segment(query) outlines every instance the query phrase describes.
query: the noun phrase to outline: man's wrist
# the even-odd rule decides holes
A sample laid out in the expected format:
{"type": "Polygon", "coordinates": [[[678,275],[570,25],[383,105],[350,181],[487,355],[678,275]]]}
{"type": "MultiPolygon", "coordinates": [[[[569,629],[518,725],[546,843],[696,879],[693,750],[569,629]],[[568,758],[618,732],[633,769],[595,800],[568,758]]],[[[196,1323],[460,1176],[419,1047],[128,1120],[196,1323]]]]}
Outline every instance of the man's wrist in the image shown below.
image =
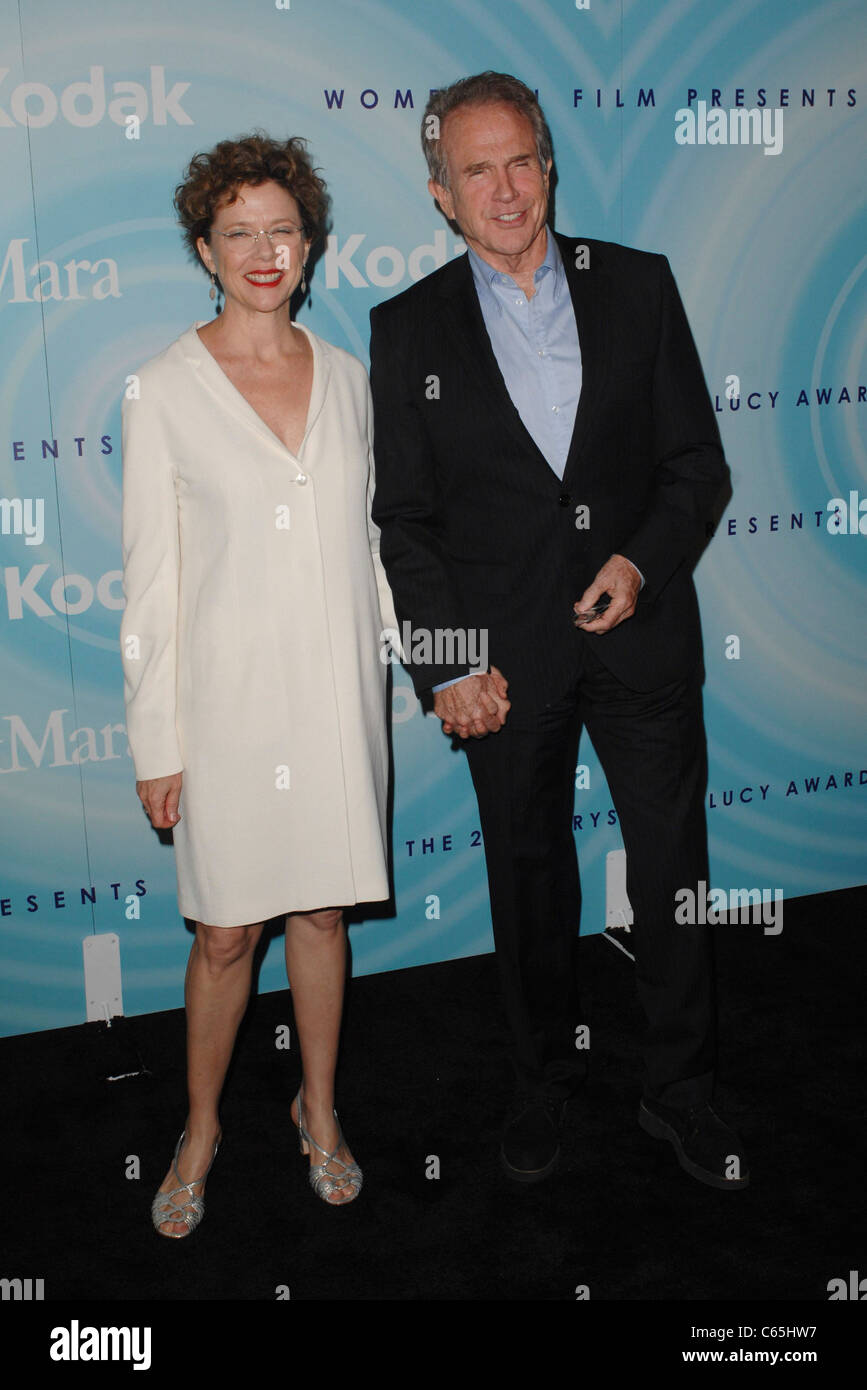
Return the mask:
{"type": "Polygon", "coordinates": [[[642,572],[634,562],[630,560],[627,556],[623,555],[622,558],[626,560],[635,571],[641,582],[639,591],[645,587],[645,578],[642,572]]]}
{"type": "Polygon", "coordinates": [[[474,672],[470,671],[462,675],[454,678],[450,680],[436,685],[431,688],[432,693],[436,693],[462,681],[479,672],[474,672]]]}

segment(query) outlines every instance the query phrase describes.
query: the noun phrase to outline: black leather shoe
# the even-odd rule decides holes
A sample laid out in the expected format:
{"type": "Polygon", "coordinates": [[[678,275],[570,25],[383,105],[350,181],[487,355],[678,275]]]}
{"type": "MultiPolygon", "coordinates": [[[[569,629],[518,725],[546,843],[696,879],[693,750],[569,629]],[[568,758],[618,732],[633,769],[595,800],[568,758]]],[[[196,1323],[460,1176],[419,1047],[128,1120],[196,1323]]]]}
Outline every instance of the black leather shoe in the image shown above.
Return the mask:
{"type": "Polygon", "coordinates": [[[517,1181],[530,1183],[542,1180],[555,1170],[560,1154],[560,1135],[566,1102],[553,1100],[540,1095],[523,1095],[516,1099],[505,1125],[501,1149],[501,1163],[508,1176],[517,1181]]]}
{"type": "Polygon", "coordinates": [[[642,1128],[653,1137],[667,1139],[672,1143],[682,1168],[701,1182],[722,1189],[742,1189],[749,1185],[749,1171],[743,1144],[735,1131],[721,1120],[707,1102],[681,1109],[671,1108],[644,1097],[640,1103],[638,1119],[642,1128]]]}

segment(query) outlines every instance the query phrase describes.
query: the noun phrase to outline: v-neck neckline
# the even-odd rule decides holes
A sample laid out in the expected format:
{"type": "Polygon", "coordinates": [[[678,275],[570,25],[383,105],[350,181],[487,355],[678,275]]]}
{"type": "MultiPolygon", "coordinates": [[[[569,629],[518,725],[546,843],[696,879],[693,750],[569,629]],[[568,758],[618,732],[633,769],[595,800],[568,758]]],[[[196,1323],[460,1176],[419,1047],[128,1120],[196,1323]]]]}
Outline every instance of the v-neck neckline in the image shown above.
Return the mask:
{"type": "Polygon", "coordinates": [[[575,315],[582,372],[582,385],[563,475],[559,476],[532,437],[510,395],[485,323],[468,256],[458,258],[450,264],[451,277],[439,288],[455,318],[458,345],[470,370],[481,374],[488,387],[496,390],[505,411],[504,417],[509,425],[534,452],[543,466],[549,483],[563,491],[568,489],[607,377],[611,346],[607,313],[609,278],[608,271],[596,269],[591,280],[587,272],[574,270],[570,250],[581,243],[578,239],[562,237],[549,227],[558,244],[575,315]]]}
{"type": "Polygon", "coordinates": [[[194,321],[190,330],[191,346],[198,347],[212,376],[216,372],[231,394],[230,401],[248,420],[254,422],[260,433],[278,446],[295,461],[300,463],[306,442],[313,424],[320,411],[324,392],[324,364],[318,340],[311,330],[293,321],[292,325],[304,333],[311,346],[313,371],[304,432],[297,453],[290,450],[283,440],[277,435],[232,381],[199,334],[198,328],[206,326],[207,321],[194,321]]]}

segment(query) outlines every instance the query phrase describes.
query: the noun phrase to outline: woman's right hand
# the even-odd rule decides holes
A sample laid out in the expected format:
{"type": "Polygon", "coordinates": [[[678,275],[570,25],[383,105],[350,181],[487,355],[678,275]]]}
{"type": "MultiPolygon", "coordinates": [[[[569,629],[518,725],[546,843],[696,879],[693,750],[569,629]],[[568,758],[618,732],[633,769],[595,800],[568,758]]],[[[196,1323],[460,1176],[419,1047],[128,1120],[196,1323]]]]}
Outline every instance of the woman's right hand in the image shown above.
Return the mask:
{"type": "Polygon", "coordinates": [[[136,790],[154,828],[172,828],[180,819],[178,808],[182,782],[182,771],[168,776],[136,782],[136,790]]]}

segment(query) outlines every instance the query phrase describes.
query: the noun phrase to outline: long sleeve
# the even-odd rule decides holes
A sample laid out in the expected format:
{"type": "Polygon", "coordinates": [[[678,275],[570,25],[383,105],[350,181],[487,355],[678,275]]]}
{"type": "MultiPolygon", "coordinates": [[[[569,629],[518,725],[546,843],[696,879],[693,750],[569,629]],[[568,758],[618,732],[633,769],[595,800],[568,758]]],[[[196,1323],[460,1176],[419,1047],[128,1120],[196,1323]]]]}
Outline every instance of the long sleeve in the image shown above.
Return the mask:
{"type": "Polygon", "coordinates": [[[652,596],[661,590],[681,563],[698,552],[715,504],[729,477],[715,417],[695,345],[667,257],[659,256],[661,315],[653,385],[654,454],[657,461],[655,483],[648,510],[636,531],[620,549],[644,576],[648,593],[652,596]]]}
{"type": "MultiPolygon", "coordinates": [[[[394,340],[394,319],[386,326],[381,305],[371,311],[371,384],[374,406],[376,459],[378,480],[373,501],[373,515],[382,532],[382,553],[398,616],[416,631],[467,630],[463,609],[442,542],[442,525],[433,452],[409,393],[401,357],[402,343],[394,340]]],[[[466,673],[466,662],[411,664],[407,668],[417,694],[466,673]]]]}
{"type": "Polygon", "coordinates": [[[123,584],[126,606],[120,627],[128,740],[139,781],[170,775],[183,769],[176,727],[176,655],[180,561],[178,509],[173,463],[154,383],[142,376],[140,399],[124,400],[122,410],[123,495],[122,512],[123,584]]]}

